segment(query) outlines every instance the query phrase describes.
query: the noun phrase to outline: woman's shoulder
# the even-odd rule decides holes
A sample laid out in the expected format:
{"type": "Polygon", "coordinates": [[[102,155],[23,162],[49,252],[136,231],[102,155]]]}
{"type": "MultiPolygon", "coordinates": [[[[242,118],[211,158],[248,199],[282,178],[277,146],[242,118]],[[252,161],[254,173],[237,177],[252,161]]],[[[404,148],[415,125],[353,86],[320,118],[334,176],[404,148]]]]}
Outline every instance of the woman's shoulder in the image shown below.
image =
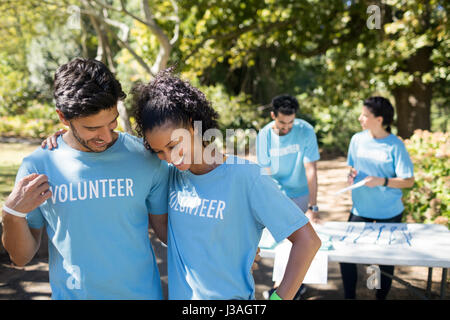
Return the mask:
{"type": "Polygon", "coordinates": [[[393,134],[390,134],[389,139],[389,143],[393,148],[395,150],[402,151],[406,151],[406,147],[401,137],[399,137],[393,134]]]}
{"type": "Polygon", "coordinates": [[[388,138],[392,141],[390,142],[400,145],[404,145],[404,143],[401,137],[395,135],[391,133],[388,138]]]}
{"type": "Polygon", "coordinates": [[[243,178],[248,178],[252,180],[256,178],[260,173],[263,168],[258,164],[252,160],[237,156],[233,155],[228,155],[225,162],[228,170],[232,171],[232,174],[236,175],[243,178]]]}

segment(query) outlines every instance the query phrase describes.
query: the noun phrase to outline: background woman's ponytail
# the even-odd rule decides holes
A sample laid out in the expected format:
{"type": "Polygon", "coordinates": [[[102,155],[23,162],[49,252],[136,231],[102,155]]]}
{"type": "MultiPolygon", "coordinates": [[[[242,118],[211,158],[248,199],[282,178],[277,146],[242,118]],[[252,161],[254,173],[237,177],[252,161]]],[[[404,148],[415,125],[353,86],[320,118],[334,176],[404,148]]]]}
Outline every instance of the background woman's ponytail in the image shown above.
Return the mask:
{"type": "Polygon", "coordinates": [[[391,133],[391,128],[389,124],[388,126],[386,126],[385,130],[389,133],[391,133]]]}

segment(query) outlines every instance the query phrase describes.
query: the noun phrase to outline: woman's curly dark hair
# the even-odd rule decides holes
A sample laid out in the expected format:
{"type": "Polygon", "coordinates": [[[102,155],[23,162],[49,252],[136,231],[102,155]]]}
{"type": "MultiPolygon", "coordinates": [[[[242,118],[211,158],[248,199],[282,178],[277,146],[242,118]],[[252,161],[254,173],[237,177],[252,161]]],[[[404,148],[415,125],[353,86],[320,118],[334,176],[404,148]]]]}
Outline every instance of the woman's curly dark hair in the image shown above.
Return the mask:
{"type": "Polygon", "coordinates": [[[209,129],[217,128],[218,113],[212,108],[211,104],[200,90],[194,87],[188,82],[181,79],[173,75],[173,68],[169,68],[158,73],[154,79],[148,84],[138,84],[133,87],[131,91],[133,102],[134,115],[136,122],[136,130],[139,136],[143,137],[145,147],[150,150],[151,149],[145,137],[145,133],[157,127],[170,123],[176,126],[194,127],[194,121],[201,121],[202,125],[202,134],[209,129]]]}

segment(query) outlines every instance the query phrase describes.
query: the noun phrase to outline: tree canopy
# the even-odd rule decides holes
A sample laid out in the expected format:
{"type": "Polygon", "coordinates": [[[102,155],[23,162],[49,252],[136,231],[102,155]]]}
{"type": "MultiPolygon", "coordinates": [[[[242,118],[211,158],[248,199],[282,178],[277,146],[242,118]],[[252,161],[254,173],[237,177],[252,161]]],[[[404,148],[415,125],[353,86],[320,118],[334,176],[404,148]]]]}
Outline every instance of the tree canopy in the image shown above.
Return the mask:
{"type": "MultiPolygon", "coordinates": [[[[321,138],[331,144],[340,138],[347,145],[351,130],[358,130],[355,117],[362,100],[377,93],[391,98],[396,107],[398,134],[405,138],[410,136],[415,129],[430,129],[433,121],[446,131],[449,121],[440,119],[438,115],[447,115],[449,110],[450,48],[448,13],[449,1],[364,0],[332,1],[308,0],[251,0],[247,1],[227,0],[157,0],[57,0],[0,0],[0,114],[23,113],[31,105],[37,103],[52,104],[52,77],[57,66],[76,56],[90,57],[104,61],[117,75],[127,91],[135,81],[148,81],[160,70],[175,64],[183,75],[201,86],[212,88],[231,101],[231,97],[240,97],[231,104],[242,101],[232,109],[238,113],[240,108],[245,109],[243,121],[249,126],[258,126],[249,111],[253,108],[255,117],[267,115],[267,106],[274,94],[291,93],[299,98],[302,114],[316,120],[321,138]]],[[[124,127],[130,126],[126,106],[122,106],[121,117],[125,120],[124,127]]]]}

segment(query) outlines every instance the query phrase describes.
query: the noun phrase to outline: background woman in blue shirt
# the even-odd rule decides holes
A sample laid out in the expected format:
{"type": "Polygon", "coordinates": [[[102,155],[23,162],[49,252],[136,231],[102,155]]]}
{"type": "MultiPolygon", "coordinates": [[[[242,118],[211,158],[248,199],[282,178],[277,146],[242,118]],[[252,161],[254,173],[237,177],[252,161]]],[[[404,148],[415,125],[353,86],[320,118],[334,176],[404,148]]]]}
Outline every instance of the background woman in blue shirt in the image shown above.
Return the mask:
{"type": "MultiPolygon", "coordinates": [[[[366,181],[365,185],[352,191],[352,198],[353,204],[348,221],[357,222],[401,222],[403,209],[401,188],[410,188],[414,185],[413,166],[408,153],[402,141],[392,133],[390,127],[393,121],[394,110],[390,102],[385,98],[376,96],[365,99],[361,114],[358,119],[364,131],[355,134],[352,138],[350,143],[347,162],[351,168],[348,178],[349,185],[364,180],[366,181]]],[[[356,295],[357,269],[356,264],[340,263],[341,271],[344,286],[345,298],[354,299],[356,295]]],[[[376,290],[376,299],[385,299],[391,286],[391,278],[381,275],[381,288],[376,290]]],[[[392,275],[394,271],[394,266],[386,266],[380,265],[381,270],[392,275]]]]}

